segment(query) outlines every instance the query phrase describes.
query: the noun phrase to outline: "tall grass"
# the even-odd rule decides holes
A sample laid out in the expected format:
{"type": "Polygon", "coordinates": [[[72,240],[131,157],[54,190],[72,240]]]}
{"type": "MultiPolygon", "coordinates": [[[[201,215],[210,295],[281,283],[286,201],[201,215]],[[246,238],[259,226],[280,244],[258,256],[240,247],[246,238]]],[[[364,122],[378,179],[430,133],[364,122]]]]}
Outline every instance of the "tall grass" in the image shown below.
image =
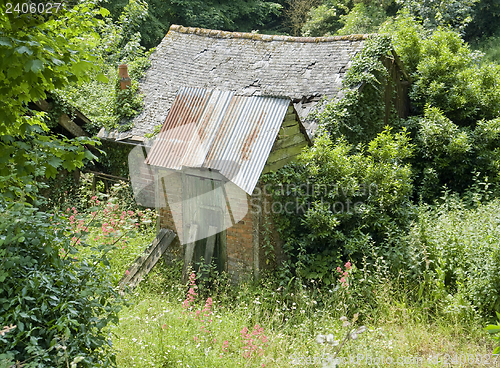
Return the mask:
{"type": "MultiPolygon", "coordinates": [[[[321,295],[307,287],[285,296],[269,281],[261,284],[219,285],[212,289],[213,313],[208,317],[196,318],[196,310],[203,310],[206,299],[199,296],[204,292],[196,288],[197,295],[193,310],[186,310],[182,305],[188,289],[168,277],[164,265],[158,265],[133,296],[131,306],[122,312],[119,326],[113,331],[116,335],[114,343],[118,351],[118,367],[289,367],[294,365],[312,367],[320,367],[337,348],[316,343],[316,335],[332,333],[337,341],[342,339],[345,331],[340,320],[345,311],[341,306],[343,297],[336,292],[321,295]],[[245,356],[247,344],[241,333],[245,327],[252,332],[256,324],[262,329],[267,341],[264,345],[257,337],[255,343],[263,349],[262,357],[255,353],[249,358],[245,356]]],[[[445,360],[460,356],[484,360],[492,350],[492,344],[480,323],[472,324],[470,320],[464,321],[450,319],[445,314],[433,319],[426,309],[410,301],[398,283],[388,281],[375,289],[377,304],[376,310],[367,310],[361,315],[359,324],[365,324],[369,329],[356,340],[347,343],[338,357],[348,361],[341,366],[373,366],[374,359],[384,359],[385,365],[396,366],[406,359],[406,366],[437,366],[435,359],[445,360]]],[[[467,363],[454,366],[471,366],[467,363]]]]}

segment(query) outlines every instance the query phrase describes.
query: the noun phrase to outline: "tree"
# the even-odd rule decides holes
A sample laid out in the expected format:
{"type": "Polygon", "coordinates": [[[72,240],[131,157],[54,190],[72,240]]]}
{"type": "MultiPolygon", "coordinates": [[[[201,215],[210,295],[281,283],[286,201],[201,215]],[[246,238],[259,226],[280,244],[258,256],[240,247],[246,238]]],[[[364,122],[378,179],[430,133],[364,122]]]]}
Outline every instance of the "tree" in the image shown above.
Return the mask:
{"type": "Polygon", "coordinates": [[[398,0],[399,4],[412,15],[418,18],[426,28],[434,29],[440,26],[445,27],[450,27],[455,30],[463,33],[466,29],[469,23],[473,20],[474,12],[474,5],[480,2],[480,0],[423,0],[398,0]]]}
{"type": "MultiPolygon", "coordinates": [[[[90,79],[90,73],[95,70],[93,49],[99,39],[95,29],[108,12],[97,7],[94,1],[81,1],[75,6],[54,10],[52,14],[23,13],[12,6],[8,14],[6,4],[0,4],[0,118],[0,266],[0,327],[17,325],[0,336],[0,366],[47,367],[65,366],[102,367],[116,366],[107,329],[108,324],[118,322],[118,312],[121,307],[121,298],[105,271],[106,257],[92,257],[91,261],[76,261],[77,248],[71,239],[72,231],[64,217],[39,211],[38,206],[44,203],[37,189],[44,186],[40,179],[54,177],[59,169],[73,170],[96,157],[86,148],[98,142],[86,137],[70,139],[52,134],[47,126],[47,114],[35,110],[36,102],[46,98],[50,91],[90,79]]],[[[37,11],[43,8],[35,3],[26,3],[37,11]]]]}
{"type": "MultiPolygon", "coordinates": [[[[171,24],[179,24],[185,26],[218,29],[229,31],[238,31],[249,32],[266,26],[274,17],[278,16],[282,6],[277,2],[265,0],[240,0],[236,1],[226,0],[146,0],[135,0],[148,9],[147,15],[140,20],[139,29],[141,36],[141,44],[148,49],[157,46],[167,31],[171,24]]],[[[110,0],[104,5],[111,13],[116,21],[129,2],[125,0],[110,0]]],[[[132,22],[137,21],[130,18],[132,22]]]]}
{"type": "Polygon", "coordinates": [[[84,145],[96,145],[95,141],[85,138],[69,140],[51,135],[45,123],[46,115],[31,108],[35,102],[46,98],[47,92],[72,83],[77,83],[89,79],[89,73],[94,67],[95,56],[90,51],[98,36],[95,32],[95,27],[108,12],[97,7],[94,2],[88,1],[71,8],[55,10],[50,15],[32,13],[22,14],[14,10],[8,14],[6,4],[0,5],[0,97],[3,102],[0,108],[0,160],[3,164],[0,168],[0,192],[4,192],[9,199],[30,197],[34,198],[37,186],[36,176],[54,177],[58,168],[72,169],[82,166],[85,161],[95,157],[84,145]]]}

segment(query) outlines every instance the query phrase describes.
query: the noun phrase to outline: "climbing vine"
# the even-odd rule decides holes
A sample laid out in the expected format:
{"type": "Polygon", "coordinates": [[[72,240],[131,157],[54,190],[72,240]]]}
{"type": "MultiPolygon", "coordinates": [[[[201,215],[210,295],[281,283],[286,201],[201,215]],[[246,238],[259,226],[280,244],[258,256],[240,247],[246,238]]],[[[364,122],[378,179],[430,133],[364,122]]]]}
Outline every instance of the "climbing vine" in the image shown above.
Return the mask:
{"type": "MultiPolygon", "coordinates": [[[[313,113],[313,117],[335,138],[346,137],[350,143],[368,142],[384,129],[385,105],[384,101],[385,83],[391,83],[386,67],[382,63],[383,58],[391,56],[392,47],[390,38],[386,36],[376,36],[366,40],[362,51],[353,58],[351,68],[347,71],[343,81],[342,98],[329,101],[313,113]]],[[[390,118],[394,118],[394,112],[390,118]]]]}

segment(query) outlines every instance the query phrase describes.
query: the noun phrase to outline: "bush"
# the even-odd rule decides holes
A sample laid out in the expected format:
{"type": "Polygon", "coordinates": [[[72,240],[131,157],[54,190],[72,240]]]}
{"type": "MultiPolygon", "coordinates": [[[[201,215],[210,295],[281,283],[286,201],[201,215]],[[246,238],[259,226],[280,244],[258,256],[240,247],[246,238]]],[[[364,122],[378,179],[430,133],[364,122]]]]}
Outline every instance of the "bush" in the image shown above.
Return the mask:
{"type": "Polygon", "coordinates": [[[70,239],[70,229],[62,218],[39,211],[24,204],[13,204],[7,205],[2,202],[0,206],[3,214],[0,220],[0,282],[0,326],[16,325],[14,329],[5,334],[0,335],[1,359],[20,362],[23,367],[60,367],[64,366],[103,367],[115,366],[115,357],[107,326],[118,323],[118,313],[121,308],[123,300],[113,286],[107,274],[108,259],[101,253],[78,262],[75,258],[79,253],[70,239]]]}
{"type": "Polygon", "coordinates": [[[416,197],[431,202],[436,199],[444,186],[463,195],[473,183],[478,172],[481,180],[497,182],[499,178],[498,133],[498,117],[500,110],[500,92],[496,86],[500,83],[500,66],[492,64],[481,64],[481,54],[472,51],[456,32],[439,28],[430,34],[408,14],[401,13],[395,21],[384,26],[383,32],[391,33],[395,50],[401,57],[413,79],[410,95],[412,106],[412,116],[401,124],[409,130],[417,145],[416,155],[412,164],[415,171],[416,197]]]}
{"type": "Polygon", "coordinates": [[[315,37],[335,34],[343,25],[341,21],[341,16],[347,15],[353,6],[352,1],[343,2],[342,0],[331,0],[325,2],[317,7],[313,7],[309,12],[308,19],[302,28],[302,32],[304,36],[310,36],[315,37]]]}
{"type": "Polygon", "coordinates": [[[480,2],[479,0],[406,0],[396,0],[403,8],[422,21],[423,25],[427,28],[450,27],[458,31],[463,32],[474,17],[474,5],[480,2]]]}
{"type": "Polygon", "coordinates": [[[425,107],[429,105],[441,109],[444,115],[460,126],[472,126],[479,120],[496,118],[500,110],[500,92],[496,87],[500,81],[500,66],[486,63],[481,64],[482,58],[481,53],[471,50],[467,44],[462,40],[459,34],[451,30],[439,28],[430,34],[408,14],[401,13],[394,22],[386,24],[381,29],[382,33],[391,36],[395,50],[402,60],[413,79],[410,96],[414,108],[413,115],[420,115],[424,113],[425,107]]]}
{"type": "Polygon", "coordinates": [[[435,107],[427,107],[423,117],[412,117],[405,123],[415,136],[416,154],[412,163],[415,174],[415,184],[418,197],[430,203],[439,197],[443,187],[463,195],[478,179],[498,184],[500,171],[500,159],[498,147],[500,136],[500,119],[479,121],[474,129],[458,126],[445,116],[441,110],[435,107]]]}
{"type": "Polygon", "coordinates": [[[390,239],[396,239],[408,223],[412,213],[409,198],[412,191],[411,168],[403,161],[413,152],[406,133],[393,133],[388,129],[376,137],[366,148],[359,146],[355,148],[343,139],[333,142],[326,133],[318,136],[313,147],[304,151],[296,163],[267,176],[268,186],[274,194],[274,201],[279,202],[280,206],[273,204],[271,209],[283,208],[277,219],[278,228],[285,243],[285,250],[291,258],[293,270],[306,279],[319,279],[327,285],[335,279],[335,269],[347,256],[358,263],[365,255],[372,258],[372,250],[376,257],[383,255],[390,259],[395,268],[399,263],[395,245],[390,243],[390,239]]]}

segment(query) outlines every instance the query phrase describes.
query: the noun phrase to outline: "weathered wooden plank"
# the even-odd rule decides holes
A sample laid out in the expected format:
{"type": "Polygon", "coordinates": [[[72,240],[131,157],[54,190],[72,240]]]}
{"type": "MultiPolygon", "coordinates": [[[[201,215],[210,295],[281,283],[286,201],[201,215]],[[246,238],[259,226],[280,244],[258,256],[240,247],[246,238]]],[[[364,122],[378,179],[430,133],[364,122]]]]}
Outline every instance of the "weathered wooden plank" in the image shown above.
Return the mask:
{"type": "Polygon", "coordinates": [[[198,230],[198,225],[193,223],[190,227],[189,232],[188,242],[186,246],[182,276],[182,281],[183,283],[187,282],[188,278],[188,272],[193,258],[194,250],[195,243],[198,230]]]}
{"type": "Polygon", "coordinates": [[[60,115],[58,120],[59,124],[72,134],[73,136],[77,137],[84,136],[88,136],[88,133],[87,133],[79,126],[66,114],[61,114],[63,115],[60,115]]]}
{"type": "Polygon", "coordinates": [[[303,143],[299,143],[299,144],[284,148],[279,149],[272,152],[270,154],[267,161],[269,163],[273,163],[287,158],[288,157],[296,157],[302,150],[306,145],[307,147],[307,143],[305,140],[303,143]]]}
{"type": "Polygon", "coordinates": [[[275,171],[279,169],[285,165],[295,160],[296,158],[295,156],[291,156],[276,162],[271,162],[273,163],[268,162],[264,168],[262,173],[264,174],[269,172],[271,171],[275,171]]]}
{"type": "Polygon", "coordinates": [[[272,151],[275,151],[284,148],[299,144],[302,142],[308,142],[302,133],[299,133],[297,134],[279,139],[274,145],[272,151]]]}
{"type": "Polygon", "coordinates": [[[282,127],[279,132],[279,139],[284,138],[288,136],[294,135],[301,132],[298,124],[296,124],[291,126],[286,127],[282,127]]]}
{"type": "Polygon", "coordinates": [[[286,127],[296,125],[298,125],[298,122],[296,117],[295,114],[288,114],[290,115],[286,115],[283,121],[282,126],[282,127],[286,127]]]}
{"type": "Polygon", "coordinates": [[[145,276],[151,271],[167,248],[176,236],[176,234],[171,230],[162,228],[148,249],[139,257],[136,260],[128,269],[124,277],[119,281],[119,285],[122,290],[127,285],[131,287],[137,286],[143,278],[145,276]]]}
{"type": "Polygon", "coordinates": [[[204,255],[205,260],[205,264],[207,264],[207,265],[211,263],[214,251],[216,236],[218,230],[216,226],[209,226],[208,232],[209,236],[208,235],[205,251],[205,257],[204,255]]]}

